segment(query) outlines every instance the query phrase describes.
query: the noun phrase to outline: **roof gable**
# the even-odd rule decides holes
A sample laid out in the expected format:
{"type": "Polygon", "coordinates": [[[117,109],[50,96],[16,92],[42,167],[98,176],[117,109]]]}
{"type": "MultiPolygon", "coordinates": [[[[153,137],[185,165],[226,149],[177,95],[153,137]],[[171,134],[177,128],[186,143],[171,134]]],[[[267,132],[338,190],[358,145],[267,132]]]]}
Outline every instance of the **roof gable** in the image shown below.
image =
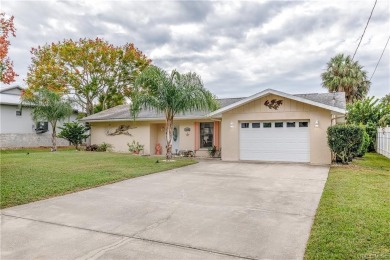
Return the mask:
{"type": "Polygon", "coordinates": [[[25,89],[17,85],[14,86],[1,87],[0,89],[0,93],[3,94],[9,94],[20,95],[22,90],[23,90],[25,89]]]}
{"type": "Polygon", "coordinates": [[[217,117],[221,116],[221,114],[236,108],[243,105],[247,104],[252,101],[258,99],[267,95],[272,94],[283,97],[300,102],[315,106],[329,110],[333,112],[341,114],[345,114],[345,93],[341,92],[337,93],[337,100],[336,98],[336,94],[330,93],[326,93],[326,99],[324,94],[303,94],[293,95],[289,94],[279,91],[271,89],[267,89],[246,98],[240,100],[232,104],[226,106],[208,114],[207,117],[217,117]],[[339,98],[343,96],[344,98],[339,98]]]}
{"type": "Polygon", "coordinates": [[[21,101],[20,99],[21,93],[25,89],[17,85],[14,86],[1,87],[0,90],[0,104],[11,105],[20,105],[21,101]]]}

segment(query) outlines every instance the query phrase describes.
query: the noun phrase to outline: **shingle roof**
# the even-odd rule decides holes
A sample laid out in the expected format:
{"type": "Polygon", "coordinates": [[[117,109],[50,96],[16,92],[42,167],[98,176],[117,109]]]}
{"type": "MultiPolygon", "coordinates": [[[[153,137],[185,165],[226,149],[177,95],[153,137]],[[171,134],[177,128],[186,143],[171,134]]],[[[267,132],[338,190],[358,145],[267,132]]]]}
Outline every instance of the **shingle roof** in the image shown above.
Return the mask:
{"type": "Polygon", "coordinates": [[[320,93],[300,94],[293,95],[299,97],[303,98],[320,103],[327,105],[332,106],[339,108],[344,109],[346,108],[346,104],[345,93],[343,92],[337,92],[333,93],[320,93]]]}
{"type": "MultiPolygon", "coordinates": [[[[129,120],[133,120],[129,110],[129,104],[117,106],[92,115],[82,119],[82,121],[90,121],[129,120]]],[[[345,109],[345,94],[342,92],[335,93],[323,93],[301,94],[297,94],[293,96],[295,96],[307,99],[316,102],[335,107],[345,109]]],[[[152,109],[142,109],[136,118],[139,120],[164,119],[164,114],[156,112],[156,110],[152,109]]],[[[179,114],[175,116],[176,119],[195,118],[201,118],[210,112],[208,111],[192,111],[185,114],[179,114]]],[[[245,99],[245,96],[240,98],[234,98],[216,99],[220,104],[220,108],[222,108],[233,104],[241,100],[245,99]]]]}
{"type": "MultiPolygon", "coordinates": [[[[82,121],[107,120],[115,120],[132,119],[129,109],[129,105],[127,104],[125,105],[120,105],[103,111],[92,115],[82,119],[82,121]]],[[[142,109],[136,118],[141,119],[163,119],[165,118],[163,113],[159,113],[153,109],[142,109]]],[[[176,119],[191,118],[201,118],[210,111],[192,111],[184,114],[182,113],[175,116],[176,119]]],[[[225,99],[216,99],[220,104],[221,108],[234,103],[244,98],[227,98],[225,99]]]]}

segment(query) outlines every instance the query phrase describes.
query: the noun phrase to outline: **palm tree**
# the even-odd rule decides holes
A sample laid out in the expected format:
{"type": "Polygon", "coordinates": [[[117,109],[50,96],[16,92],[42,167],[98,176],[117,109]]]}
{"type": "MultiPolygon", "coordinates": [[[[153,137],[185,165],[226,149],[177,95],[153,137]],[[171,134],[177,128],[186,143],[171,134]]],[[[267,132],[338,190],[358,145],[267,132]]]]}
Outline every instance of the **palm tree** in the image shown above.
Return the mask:
{"type": "Polygon", "coordinates": [[[56,136],[56,129],[58,121],[65,119],[73,113],[73,109],[69,100],[63,100],[60,94],[46,89],[40,89],[37,93],[25,92],[22,96],[22,103],[23,103],[31,107],[31,114],[34,121],[46,121],[50,123],[52,130],[52,151],[57,151],[56,136]]]}
{"type": "Polygon", "coordinates": [[[166,118],[165,134],[166,138],[166,159],[170,160],[172,156],[173,122],[175,116],[179,113],[184,113],[196,110],[205,111],[211,111],[217,109],[218,105],[213,94],[204,88],[201,78],[195,73],[191,73],[181,74],[174,69],[170,75],[165,71],[155,66],[149,66],[140,74],[135,83],[134,91],[132,95],[132,102],[130,109],[134,119],[141,108],[151,108],[164,113],[166,118]]]}
{"type": "Polygon", "coordinates": [[[353,61],[350,56],[344,56],[344,54],[339,54],[334,57],[327,63],[327,67],[326,71],[321,74],[322,82],[322,86],[328,89],[329,92],[345,92],[346,98],[347,103],[351,103],[356,100],[360,100],[364,98],[368,92],[370,88],[371,82],[367,78],[367,72],[363,70],[363,68],[357,61],[353,61]]]}

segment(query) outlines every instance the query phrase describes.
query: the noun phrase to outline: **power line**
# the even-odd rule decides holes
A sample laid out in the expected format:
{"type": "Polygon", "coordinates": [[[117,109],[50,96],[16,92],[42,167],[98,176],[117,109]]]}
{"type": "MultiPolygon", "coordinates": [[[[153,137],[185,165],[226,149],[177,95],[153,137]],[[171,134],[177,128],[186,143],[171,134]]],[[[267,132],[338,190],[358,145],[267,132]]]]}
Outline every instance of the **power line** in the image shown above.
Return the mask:
{"type": "Polygon", "coordinates": [[[377,3],[377,0],[375,0],[375,2],[370,15],[364,30],[359,42],[359,43],[353,55],[352,60],[353,60],[355,56],[360,45],[364,35],[369,23],[372,16],[374,10],[377,3]]]}
{"type": "Polygon", "coordinates": [[[370,80],[370,82],[373,77],[380,62],[382,57],[389,42],[390,38],[390,35],[389,37],[384,48],[380,57],[377,63],[372,75],[371,75],[370,80]]]}

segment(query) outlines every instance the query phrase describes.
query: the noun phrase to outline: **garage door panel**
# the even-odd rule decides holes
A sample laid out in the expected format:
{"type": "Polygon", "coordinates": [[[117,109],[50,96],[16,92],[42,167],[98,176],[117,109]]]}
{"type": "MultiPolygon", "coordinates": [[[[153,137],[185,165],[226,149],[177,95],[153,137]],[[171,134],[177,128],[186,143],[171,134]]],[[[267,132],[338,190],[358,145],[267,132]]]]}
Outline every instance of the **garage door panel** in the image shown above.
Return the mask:
{"type": "Polygon", "coordinates": [[[290,162],[306,162],[306,159],[308,155],[307,153],[297,153],[289,155],[282,154],[264,153],[253,153],[245,155],[244,155],[246,159],[244,160],[249,160],[258,161],[260,157],[262,162],[263,161],[271,161],[290,162]]]}
{"type": "Polygon", "coordinates": [[[275,128],[274,123],[272,128],[240,128],[240,159],[243,160],[279,161],[302,162],[309,162],[310,158],[309,141],[309,127],[286,127],[286,123],[284,123],[283,128],[275,128]]]}

